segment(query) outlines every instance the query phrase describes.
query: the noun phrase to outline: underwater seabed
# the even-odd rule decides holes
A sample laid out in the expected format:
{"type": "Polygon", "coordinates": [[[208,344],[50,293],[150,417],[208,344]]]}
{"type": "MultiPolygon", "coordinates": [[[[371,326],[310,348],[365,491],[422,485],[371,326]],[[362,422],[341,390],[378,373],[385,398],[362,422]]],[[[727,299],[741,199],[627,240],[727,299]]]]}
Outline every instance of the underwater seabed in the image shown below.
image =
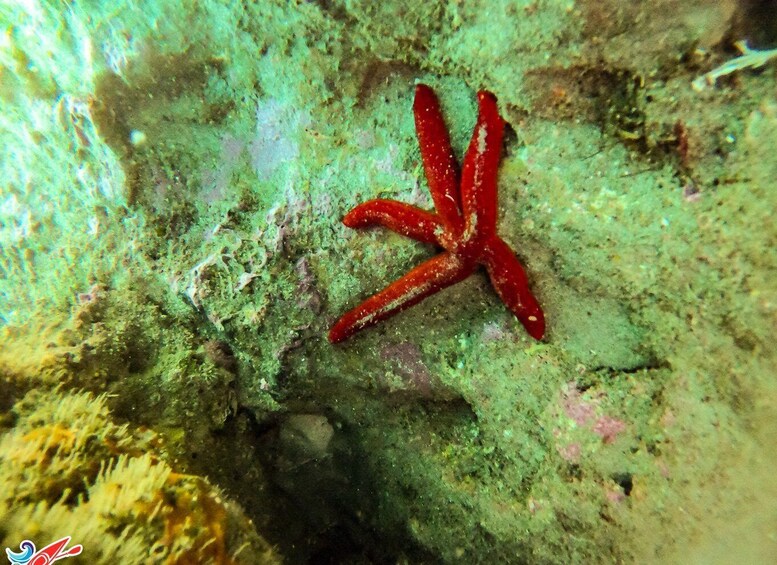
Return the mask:
{"type": "Polygon", "coordinates": [[[436,2],[124,1],[106,3],[12,0],[0,6],[0,546],[21,555],[28,540],[39,550],[66,537],[83,551],[61,561],[71,563],[777,563],[777,349],[773,347],[777,325],[777,158],[777,6],[761,0],[543,1],[436,2]],[[380,197],[434,210],[413,112],[414,91],[421,82],[437,95],[456,163],[461,164],[475,129],[479,90],[492,92],[505,125],[498,171],[497,233],[520,260],[547,322],[544,338],[533,339],[500,299],[484,269],[399,314],[332,344],[326,336],[339,317],[440,250],[383,228],[350,230],[340,219],[357,204],[380,197]]]}

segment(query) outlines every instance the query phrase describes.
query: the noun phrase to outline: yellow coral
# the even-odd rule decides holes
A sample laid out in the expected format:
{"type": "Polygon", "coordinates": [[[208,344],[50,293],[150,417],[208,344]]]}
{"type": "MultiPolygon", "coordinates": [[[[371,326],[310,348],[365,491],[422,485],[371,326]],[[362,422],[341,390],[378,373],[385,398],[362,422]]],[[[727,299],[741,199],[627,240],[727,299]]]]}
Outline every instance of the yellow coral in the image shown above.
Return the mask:
{"type": "Polygon", "coordinates": [[[15,547],[24,539],[36,540],[39,546],[68,535],[84,547],[83,554],[72,559],[72,563],[213,563],[218,564],[279,562],[268,543],[256,533],[251,523],[234,503],[230,503],[204,478],[176,473],[149,447],[148,433],[143,441],[126,427],[112,422],[103,397],[94,397],[88,393],[73,394],[33,391],[13,407],[17,417],[16,425],[0,437],[0,520],[1,543],[8,547],[15,547]]]}

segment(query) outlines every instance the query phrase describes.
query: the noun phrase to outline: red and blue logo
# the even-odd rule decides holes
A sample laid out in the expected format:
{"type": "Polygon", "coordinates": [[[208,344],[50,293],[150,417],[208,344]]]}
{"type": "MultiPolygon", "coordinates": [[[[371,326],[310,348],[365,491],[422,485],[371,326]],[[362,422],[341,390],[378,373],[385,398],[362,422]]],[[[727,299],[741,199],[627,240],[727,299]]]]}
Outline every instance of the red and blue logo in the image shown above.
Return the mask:
{"type": "Polygon", "coordinates": [[[34,543],[28,540],[22,541],[20,545],[20,552],[13,552],[10,548],[6,548],[6,553],[10,563],[13,565],[48,565],[55,561],[69,557],[79,555],[83,549],[82,545],[75,545],[68,549],[64,549],[71,540],[71,536],[66,536],[37,551],[34,543]]]}

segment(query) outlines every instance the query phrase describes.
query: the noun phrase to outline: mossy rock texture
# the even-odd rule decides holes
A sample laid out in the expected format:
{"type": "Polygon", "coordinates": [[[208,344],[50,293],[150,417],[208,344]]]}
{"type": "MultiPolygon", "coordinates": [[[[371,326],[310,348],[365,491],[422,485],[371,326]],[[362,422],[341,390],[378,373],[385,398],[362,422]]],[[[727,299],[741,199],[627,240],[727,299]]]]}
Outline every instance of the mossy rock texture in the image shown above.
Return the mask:
{"type": "Polygon", "coordinates": [[[38,546],[68,535],[84,546],[83,562],[498,563],[777,562],[777,494],[769,472],[777,461],[777,282],[777,190],[777,71],[775,27],[759,2],[726,0],[628,2],[581,0],[444,2],[139,0],[70,3],[32,0],[0,4],[0,457],[0,537],[7,548],[33,538],[38,546]],[[381,197],[433,209],[414,126],[413,93],[418,82],[434,88],[459,163],[473,135],[479,89],[493,92],[506,125],[498,177],[498,232],[522,261],[548,323],[543,341],[529,337],[481,272],[334,346],[325,337],[338,317],[438,251],[385,229],[351,230],[340,220],[360,202],[381,197]]]}

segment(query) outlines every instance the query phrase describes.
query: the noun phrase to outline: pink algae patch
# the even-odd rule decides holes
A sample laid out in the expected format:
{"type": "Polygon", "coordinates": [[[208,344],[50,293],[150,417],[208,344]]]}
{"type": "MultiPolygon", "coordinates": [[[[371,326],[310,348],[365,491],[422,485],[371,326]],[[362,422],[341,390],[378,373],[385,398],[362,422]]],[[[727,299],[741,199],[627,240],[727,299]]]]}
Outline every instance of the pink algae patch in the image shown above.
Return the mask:
{"type": "MultiPolygon", "coordinates": [[[[611,444],[626,428],[626,423],[614,417],[601,413],[597,397],[586,398],[574,382],[569,382],[563,387],[562,392],[561,406],[564,416],[575,423],[576,427],[590,430],[594,434],[599,437],[604,444],[611,444]]],[[[578,441],[561,442],[564,435],[560,430],[556,430],[554,434],[559,441],[557,448],[558,453],[564,460],[575,463],[579,461],[582,453],[582,444],[578,441]]]]}
{"type": "Polygon", "coordinates": [[[608,444],[613,442],[618,434],[625,430],[626,426],[623,421],[605,415],[598,418],[594,424],[593,428],[593,432],[600,436],[605,444],[608,444]]]}
{"type": "Polygon", "coordinates": [[[590,422],[596,415],[595,406],[591,403],[583,399],[581,393],[574,383],[572,382],[567,384],[564,391],[562,404],[565,414],[579,426],[583,426],[590,422]]]}
{"type": "Polygon", "coordinates": [[[579,462],[581,455],[581,451],[582,449],[580,444],[576,442],[564,445],[558,445],[557,450],[560,456],[565,460],[569,462],[575,463],[579,462]]]}

